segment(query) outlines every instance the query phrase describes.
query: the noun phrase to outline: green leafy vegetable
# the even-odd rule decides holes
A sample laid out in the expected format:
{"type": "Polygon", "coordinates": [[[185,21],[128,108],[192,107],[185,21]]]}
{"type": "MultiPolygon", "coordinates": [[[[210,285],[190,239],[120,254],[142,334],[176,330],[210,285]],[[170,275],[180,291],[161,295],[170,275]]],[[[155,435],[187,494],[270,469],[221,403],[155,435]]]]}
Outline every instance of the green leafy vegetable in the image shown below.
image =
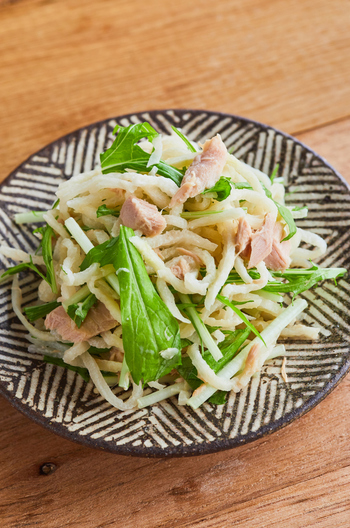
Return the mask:
{"type": "Polygon", "coordinates": [[[120,302],[123,332],[123,342],[126,361],[134,381],[138,384],[142,379],[143,383],[155,380],[168,373],[181,363],[181,345],[179,325],[157,293],[148,275],[142,259],[139,253],[129,240],[134,234],[133,229],[121,226],[115,262],[115,266],[118,271],[118,275],[120,290],[120,302]],[[163,358],[160,352],[174,347],[175,353],[171,359],[163,358]]]}
{"type": "Polygon", "coordinates": [[[216,343],[213,339],[209,331],[206,326],[203,322],[199,314],[194,306],[192,306],[191,298],[185,294],[178,293],[181,303],[189,306],[182,309],[187,316],[190,320],[202,342],[207,348],[211,355],[217,360],[222,359],[222,354],[219,348],[216,343]]]}
{"type": "Polygon", "coordinates": [[[101,267],[110,264],[114,264],[116,256],[117,246],[119,237],[114,237],[105,242],[94,247],[88,252],[80,266],[80,270],[83,271],[94,263],[99,263],[101,267]]]}
{"type": "Polygon", "coordinates": [[[83,302],[72,304],[68,306],[67,313],[73,321],[74,321],[78,328],[80,328],[88,313],[91,307],[97,302],[97,298],[94,294],[90,293],[83,302]]]}
{"type": "Polygon", "coordinates": [[[25,307],[24,309],[24,313],[25,313],[29,321],[32,322],[40,318],[44,317],[56,308],[61,305],[61,303],[56,301],[53,301],[48,303],[40,305],[34,306],[25,307]]]}
{"type": "Polygon", "coordinates": [[[303,292],[308,290],[321,281],[329,279],[336,279],[345,275],[348,271],[344,268],[321,268],[314,264],[313,264],[312,268],[306,269],[293,269],[287,270],[283,273],[279,272],[272,273],[274,277],[281,277],[287,280],[287,283],[282,283],[277,281],[273,283],[269,282],[263,289],[273,293],[282,293],[286,292],[293,293],[294,297],[303,292]]]}
{"type": "Polygon", "coordinates": [[[232,182],[236,189],[244,189],[253,190],[251,186],[248,182],[240,182],[234,183],[232,182]]]}
{"type": "MultiPolygon", "coordinates": [[[[87,383],[90,379],[89,371],[85,368],[72,366],[64,362],[61,358],[45,355],[43,359],[46,363],[53,364],[78,373],[87,383]]],[[[116,377],[114,373],[104,371],[100,371],[107,382],[111,379],[115,380],[116,377]]]]}
{"type": "Polygon", "coordinates": [[[46,225],[43,231],[43,235],[41,243],[42,250],[42,254],[46,268],[46,280],[51,287],[53,293],[57,294],[58,292],[53,264],[52,247],[52,237],[55,236],[52,228],[48,225],[46,225]]]}
{"type": "Polygon", "coordinates": [[[290,210],[285,206],[280,204],[274,200],[273,201],[272,195],[270,191],[266,189],[264,189],[266,194],[275,204],[281,217],[282,217],[288,226],[289,230],[289,234],[281,241],[285,241],[291,238],[296,234],[297,230],[297,228],[294,219],[290,210]]]}
{"type": "Polygon", "coordinates": [[[90,376],[87,369],[70,365],[64,362],[62,359],[50,356],[45,355],[43,359],[45,361],[44,362],[59,366],[72,371],[77,372],[87,383],[90,379],[90,376]]]}
{"type": "Polygon", "coordinates": [[[208,401],[214,405],[222,405],[226,402],[227,396],[228,393],[224,391],[218,391],[212,395],[209,399],[208,401]]]}
{"type": "Polygon", "coordinates": [[[227,198],[230,194],[232,187],[231,179],[227,177],[222,176],[216,183],[213,187],[202,192],[202,194],[205,194],[215,192],[217,195],[217,201],[222,201],[227,198]]]}
{"type": "MultiPolygon", "coordinates": [[[[287,269],[283,272],[279,271],[269,271],[274,278],[281,278],[287,280],[287,282],[269,281],[265,287],[261,290],[273,293],[293,293],[295,296],[311,288],[316,284],[321,281],[329,279],[336,279],[345,275],[348,271],[344,268],[321,268],[314,264],[311,268],[297,268],[287,269]]],[[[226,284],[232,283],[237,284],[243,283],[241,277],[235,272],[231,272],[228,277],[226,284]]],[[[260,274],[255,270],[247,270],[251,278],[255,280],[260,278],[260,274]]]]}
{"type": "Polygon", "coordinates": [[[190,142],[187,137],[183,135],[181,131],[174,126],[171,126],[172,130],[183,140],[189,150],[194,153],[197,152],[197,151],[193,145],[190,142]]]}
{"type": "Polygon", "coordinates": [[[7,270],[1,275],[1,279],[7,276],[13,275],[29,269],[36,273],[50,285],[53,293],[57,294],[58,290],[56,282],[53,264],[52,249],[52,237],[55,236],[52,228],[48,224],[44,227],[39,228],[34,231],[42,233],[42,239],[39,247],[42,251],[42,255],[46,268],[46,276],[42,273],[38,267],[34,265],[31,256],[29,263],[22,263],[12,267],[7,270]]]}
{"type": "Polygon", "coordinates": [[[1,276],[0,278],[2,279],[8,276],[11,276],[29,269],[33,271],[39,275],[43,280],[46,280],[46,278],[40,270],[33,264],[32,259],[30,256],[30,262],[28,263],[22,263],[7,269],[1,276]]]}
{"type": "Polygon", "coordinates": [[[92,355],[101,355],[110,351],[110,348],[99,348],[92,346],[89,347],[88,352],[92,355]]]}
{"type": "MultiPolygon", "coordinates": [[[[127,127],[122,127],[118,125],[114,130],[114,134],[118,133],[117,137],[110,148],[100,155],[101,163],[102,173],[106,174],[112,172],[125,172],[126,169],[131,169],[137,172],[150,172],[153,166],[147,166],[150,156],[137,144],[141,139],[146,138],[151,141],[158,136],[158,132],[147,122],[138,124],[132,124],[127,127]]],[[[158,174],[171,179],[179,186],[180,186],[184,173],[162,161],[156,165],[158,174]]]]}
{"type": "Polygon", "coordinates": [[[223,210],[217,211],[208,211],[204,210],[202,211],[198,211],[188,212],[186,211],[180,214],[181,217],[187,219],[194,219],[201,218],[207,216],[213,215],[214,214],[218,214],[223,212],[223,210]]]}
{"type": "Polygon", "coordinates": [[[109,208],[108,209],[106,205],[103,205],[99,206],[96,212],[96,217],[98,218],[104,216],[110,215],[114,216],[119,217],[120,213],[120,209],[116,208],[115,209],[109,208]]]}
{"type": "Polygon", "coordinates": [[[258,330],[254,327],[243,313],[243,312],[236,307],[234,301],[230,301],[225,297],[219,294],[218,293],[217,297],[219,300],[227,306],[231,308],[240,318],[250,330],[252,332],[258,337],[259,337],[264,344],[266,347],[266,345],[258,330]]]}
{"type": "Polygon", "coordinates": [[[293,207],[292,211],[302,211],[300,210],[308,209],[307,206],[296,206],[294,207],[293,207]]]}
{"type": "Polygon", "coordinates": [[[272,173],[270,177],[271,183],[272,184],[273,184],[276,177],[278,173],[279,169],[279,163],[277,163],[274,168],[272,173]]]}

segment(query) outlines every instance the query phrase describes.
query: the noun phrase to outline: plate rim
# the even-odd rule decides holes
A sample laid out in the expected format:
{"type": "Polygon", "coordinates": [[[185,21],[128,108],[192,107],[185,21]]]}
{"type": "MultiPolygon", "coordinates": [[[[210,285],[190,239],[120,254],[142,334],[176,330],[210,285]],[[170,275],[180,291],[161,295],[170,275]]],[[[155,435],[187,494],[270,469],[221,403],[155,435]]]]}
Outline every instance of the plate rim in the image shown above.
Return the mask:
{"type": "MultiPolygon", "coordinates": [[[[218,437],[213,441],[207,440],[191,445],[181,444],[177,446],[168,446],[164,448],[156,446],[149,447],[141,446],[116,445],[112,442],[101,439],[96,439],[70,431],[62,424],[46,417],[36,410],[17,399],[5,388],[5,384],[0,379],[0,393],[14,408],[33,421],[59,436],[83,446],[101,450],[120,455],[147,458],[175,458],[191,456],[198,456],[227,450],[247,444],[278,431],[304,415],[326,398],[339,384],[350,370],[350,357],[331,380],[319,391],[300,406],[287,413],[273,422],[273,427],[269,424],[262,425],[256,433],[251,431],[237,438],[225,438],[218,437]]],[[[208,115],[233,118],[234,120],[253,124],[265,130],[269,129],[301,146],[321,161],[327,167],[332,170],[335,175],[345,186],[350,193],[350,185],[345,179],[327,160],[297,138],[272,126],[253,119],[229,113],[214,110],[179,108],[166,108],[160,109],[138,111],[105,118],[82,126],[55,139],[30,155],[10,172],[0,183],[0,188],[11,180],[22,167],[32,158],[56,143],[91,127],[106,124],[112,120],[119,120],[133,116],[141,116],[146,113],[150,115],[159,113],[163,114],[169,112],[184,114],[188,112],[194,114],[203,113],[208,115]]]]}

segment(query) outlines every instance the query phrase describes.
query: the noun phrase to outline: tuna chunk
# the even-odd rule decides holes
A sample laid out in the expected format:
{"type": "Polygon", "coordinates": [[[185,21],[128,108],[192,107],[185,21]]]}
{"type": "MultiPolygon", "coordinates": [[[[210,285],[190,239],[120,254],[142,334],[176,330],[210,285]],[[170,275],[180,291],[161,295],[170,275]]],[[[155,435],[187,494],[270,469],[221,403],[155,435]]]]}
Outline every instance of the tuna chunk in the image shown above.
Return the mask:
{"type": "Polygon", "coordinates": [[[251,241],[252,236],[252,232],[251,227],[245,217],[241,217],[238,223],[238,227],[235,242],[237,254],[243,253],[247,248],[251,241]]]}
{"type": "Polygon", "coordinates": [[[190,257],[194,260],[193,261],[198,263],[199,264],[203,263],[202,262],[201,258],[198,255],[191,251],[184,248],[178,247],[177,250],[181,255],[185,255],[190,257]]]}
{"type": "Polygon", "coordinates": [[[189,198],[194,197],[203,191],[212,187],[219,180],[227,158],[227,150],[219,135],[206,141],[203,147],[203,152],[197,155],[192,163],[188,168],[181,183],[181,187],[173,197],[169,205],[171,209],[176,205],[184,203],[189,198]]]}
{"type": "Polygon", "coordinates": [[[110,313],[103,303],[98,302],[98,304],[92,307],[80,328],[79,329],[72,319],[67,314],[62,306],[60,306],[48,314],[45,321],[45,325],[47,329],[56,331],[61,336],[63,340],[75,343],[86,341],[92,337],[109,330],[118,325],[117,321],[113,319],[110,313]]]}
{"type": "Polygon", "coordinates": [[[158,210],[156,206],[149,203],[134,196],[130,196],[124,203],[121,209],[120,218],[122,224],[135,230],[140,230],[145,236],[152,237],[160,234],[166,226],[166,221],[158,210]]]}
{"type": "Polygon", "coordinates": [[[199,266],[198,261],[194,259],[190,256],[185,255],[180,257],[176,257],[167,263],[170,269],[174,274],[175,276],[181,280],[184,280],[186,273],[196,270],[199,266]]]}
{"type": "Polygon", "coordinates": [[[272,249],[269,255],[264,259],[266,266],[270,269],[274,271],[283,271],[289,267],[291,260],[289,256],[291,247],[291,244],[289,240],[288,241],[280,242],[283,237],[283,229],[282,225],[278,222],[276,222],[274,227],[273,236],[272,249]]]}
{"type": "Polygon", "coordinates": [[[265,217],[264,222],[262,227],[252,235],[251,240],[251,252],[249,261],[248,265],[248,269],[255,267],[262,261],[271,253],[273,240],[274,229],[275,221],[273,215],[269,212],[265,217]]]}

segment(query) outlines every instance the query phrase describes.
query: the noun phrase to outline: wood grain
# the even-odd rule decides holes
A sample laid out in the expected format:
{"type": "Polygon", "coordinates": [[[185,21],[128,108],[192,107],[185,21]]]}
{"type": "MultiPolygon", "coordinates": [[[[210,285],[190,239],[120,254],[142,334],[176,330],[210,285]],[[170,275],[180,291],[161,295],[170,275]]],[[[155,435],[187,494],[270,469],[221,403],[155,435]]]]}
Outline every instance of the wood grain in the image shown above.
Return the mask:
{"type": "MultiPolygon", "coordinates": [[[[263,121],[292,133],[322,155],[350,181],[350,59],[349,9],[346,0],[306,0],[302,2],[277,0],[230,0],[185,2],[126,0],[23,0],[0,2],[0,181],[27,156],[61,135],[94,121],[119,114],[152,108],[191,107],[231,112],[263,121]]],[[[306,416],[271,436],[227,452],[189,459],[155,460],[126,458],[88,449],[58,437],[22,416],[4,400],[0,400],[0,523],[2,528],[43,527],[107,528],[118,526],[125,528],[266,528],[337,528],[350,526],[350,379],[349,375],[329,397],[306,416]],[[49,461],[58,467],[51,475],[42,475],[39,468],[49,461]]]]}
{"type": "Polygon", "coordinates": [[[349,518],[350,461],[349,420],[344,411],[350,404],[350,376],[337,389],[316,408],[298,421],[269,437],[231,451],[187,459],[159,460],[128,458],[91,450],[59,438],[23,417],[2,400],[0,408],[2,430],[0,434],[1,455],[0,514],[3,528],[34,526],[45,528],[60,528],[64,526],[86,528],[121,526],[125,528],[215,528],[233,526],[244,528],[262,528],[270,525],[274,528],[328,528],[347,527],[349,518]],[[40,475],[39,468],[45,461],[57,464],[57,470],[50,476],[40,475]]]}
{"type": "Polygon", "coordinates": [[[306,0],[302,2],[278,0],[222,0],[214,2],[207,0],[188,1],[128,0],[24,0],[4,4],[0,9],[0,55],[1,67],[0,98],[2,109],[0,134],[1,178],[33,152],[61,135],[93,121],[135,111],[175,107],[200,108],[225,111],[260,120],[292,133],[333,121],[349,114],[350,102],[350,11],[346,0],[306,0]]]}

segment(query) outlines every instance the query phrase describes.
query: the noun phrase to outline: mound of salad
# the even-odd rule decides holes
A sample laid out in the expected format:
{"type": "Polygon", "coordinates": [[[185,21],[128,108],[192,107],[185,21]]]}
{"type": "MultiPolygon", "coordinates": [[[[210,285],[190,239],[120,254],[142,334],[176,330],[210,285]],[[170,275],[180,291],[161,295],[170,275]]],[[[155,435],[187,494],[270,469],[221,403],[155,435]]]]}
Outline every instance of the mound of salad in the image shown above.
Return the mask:
{"type": "MultiPolygon", "coordinates": [[[[318,339],[319,329],[299,322],[308,301],[297,296],[325,279],[335,279],[347,273],[343,268],[321,268],[314,263],[327,249],[326,242],[316,234],[297,227],[294,219],[307,217],[307,207],[285,206],[283,184],[276,165],[271,176],[249,166],[228,152],[219,134],[202,144],[191,141],[174,127],[171,135],[159,134],[148,122],[115,127],[116,140],[100,157],[100,166],[94,170],[76,175],[58,186],[56,201],[50,210],[19,213],[14,217],[17,224],[40,224],[34,231],[40,241],[38,251],[32,256],[19,249],[0,246],[0,253],[20,263],[2,273],[1,281],[12,280],[12,304],[15,313],[28,331],[29,351],[43,354],[44,361],[76,371],[87,381],[91,380],[100,394],[113,406],[121,410],[142,408],[177,395],[179,405],[190,405],[194,410],[205,402],[224,404],[229,391],[240,392],[268,360],[285,355],[285,345],[279,339],[318,339]],[[19,273],[28,270],[38,275],[38,302],[23,309],[19,273]]],[[[286,379],[285,360],[281,374],[286,379]]]]}

